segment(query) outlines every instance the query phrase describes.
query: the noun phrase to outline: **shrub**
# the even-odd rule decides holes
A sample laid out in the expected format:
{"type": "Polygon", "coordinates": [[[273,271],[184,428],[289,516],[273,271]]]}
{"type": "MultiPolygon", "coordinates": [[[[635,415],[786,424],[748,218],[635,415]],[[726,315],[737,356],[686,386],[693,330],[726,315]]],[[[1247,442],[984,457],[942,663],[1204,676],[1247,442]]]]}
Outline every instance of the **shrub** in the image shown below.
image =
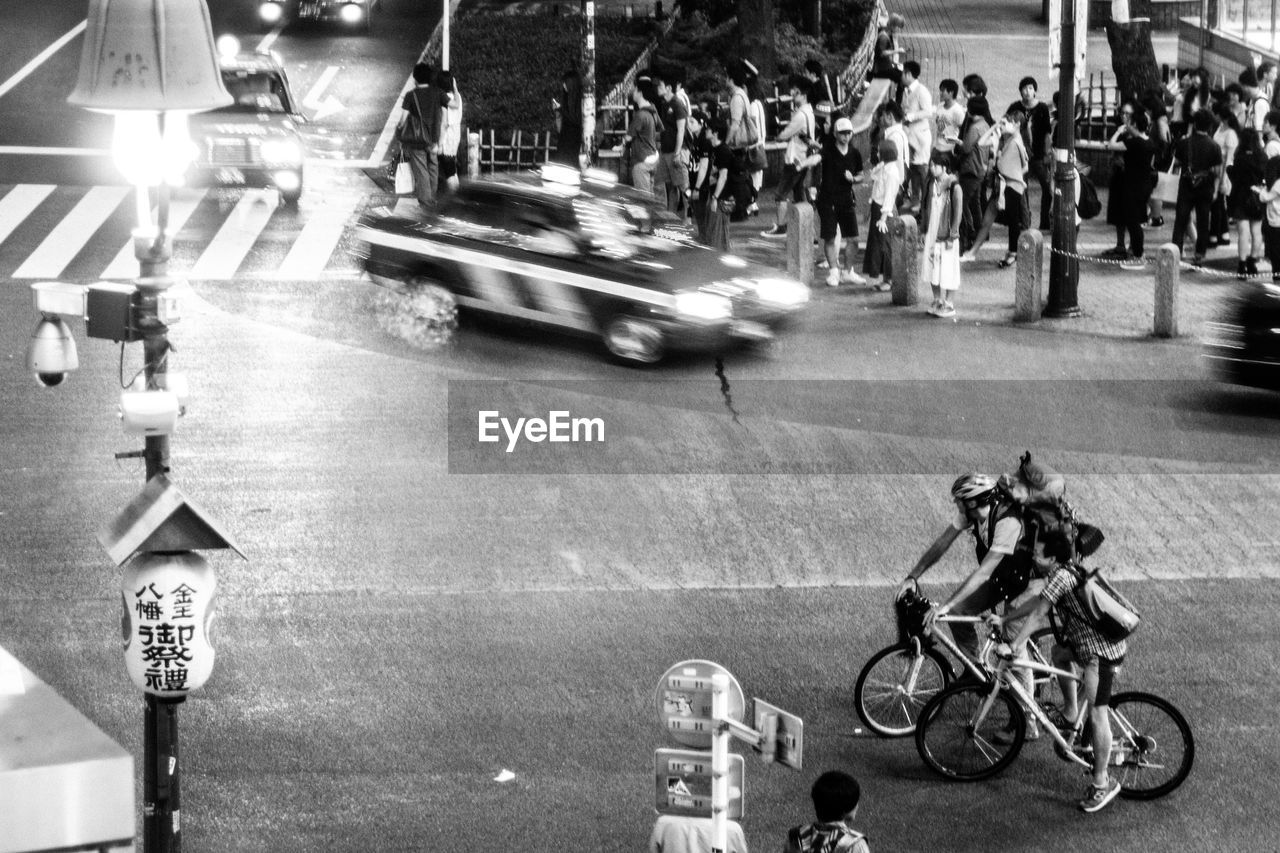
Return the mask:
{"type": "MultiPolygon", "coordinates": [[[[535,131],[554,130],[554,116],[549,101],[558,95],[560,77],[566,69],[577,62],[581,46],[581,24],[578,16],[508,15],[477,12],[456,18],[451,29],[451,70],[456,77],[466,106],[465,122],[471,128],[516,129],[535,131]]],[[[599,100],[620,81],[654,35],[653,21],[618,17],[596,17],[596,93],[599,100]]]]}

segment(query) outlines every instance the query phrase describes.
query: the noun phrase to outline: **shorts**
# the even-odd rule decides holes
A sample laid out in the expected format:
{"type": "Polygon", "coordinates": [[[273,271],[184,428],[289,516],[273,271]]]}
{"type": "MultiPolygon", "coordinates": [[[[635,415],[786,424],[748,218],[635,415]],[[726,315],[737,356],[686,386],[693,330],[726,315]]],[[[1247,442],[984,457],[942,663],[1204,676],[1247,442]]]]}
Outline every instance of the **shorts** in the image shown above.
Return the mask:
{"type": "Polygon", "coordinates": [[[786,201],[800,202],[805,200],[805,187],[807,170],[797,170],[796,165],[784,164],[782,173],[775,194],[775,200],[780,203],[786,201]]]}
{"type": "Polygon", "coordinates": [[[662,187],[669,184],[681,190],[689,188],[689,168],[682,160],[681,156],[673,152],[660,154],[653,179],[656,186],[662,187]]]}
{"type": "Polygon", "coordinates": [[[853,204],[843,205],[838,205],[830,201],[825,201],[820,198],[817,203],[817,211],[820,222],[820,239],[827,241],[834,240],[837,235],[837,229],[844,239],[852,239],[858,235],[856,212],[853,204]]]}
{"type": "Polygon", "coordinates": [[[1120,672],[1123,661],[1123,657],[1117,660],[1112,660],[1098,656],[1093,656],[1081,664],[1086,670],[1096,667],[1098,672],[1096,696],[1093,703],[1095,707],[1107,707],[1111,701],[1115,681],[1120,672]]]}

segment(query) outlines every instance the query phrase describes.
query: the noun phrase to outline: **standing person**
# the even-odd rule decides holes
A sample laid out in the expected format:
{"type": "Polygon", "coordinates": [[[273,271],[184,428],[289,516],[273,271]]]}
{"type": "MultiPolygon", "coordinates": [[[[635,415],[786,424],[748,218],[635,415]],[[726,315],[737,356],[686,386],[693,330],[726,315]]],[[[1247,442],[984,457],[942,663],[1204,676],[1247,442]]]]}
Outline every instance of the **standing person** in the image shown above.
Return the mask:
{"type": "Polygon", "coordinates": [[[787,141],[782,175],[775,193],[777,204],[776,221],[772,228],[761,232],[762,236],[780,236],[786,234],[787,210],[788,201],[798,203],[806,200],[805,192],[807,171],[802,162],[808,157],[810,145],[815,144],[815,120],[813,111],[808,102],[809,82],[800,76],[793,76],[790,82],[790,94],[792,106],[792,114],[787,126],[778,134],[777,141],[787,141]]]}
{"type": "MultiPolygon", "coordinates": [[[[1171,168],[1173,156],[1172,151],[1174,138],[1168,110],[1161,89],[1153,88],[1142,98],[1139,104],[1147,112],[1150,124],[1149,135],[1155,149],[1154,164],[1156,171],[1163,172],[1171,168]]],[[[1153,196],[1148,199],[1147,224],[1153,228],[1163,227],[1163,200],[1153,196]]]]}
{"type": "Polygon", "coordinates": [[[400,120],[398,136],[402,150],[406,152],[414,180],[414,193],[421,207],[426,211],[434,207],[438,180],[441,120],[444,104],[440,91],[433,83],[435,76],[434,68],[428,63],[417,63],[413,70],[414,87],[406,93],[401,103],[402,115],[400,120]]]}
{"type": "Polygon", "coordinates": [[[1029,218],[1025,198],[1028,157],[1021,133],[1022,113],[1012,112],[1005,115],[988,134],[988,137],[999,137],[993,165],[996,173],[996,185],[973,245],[969,251],[961,256],[961,261],[974,261],[976,252],[988,238],[991,227],[997,221],[1008,228],[1008,247],[1005,257],[997,264],[1001,268],[1013,267],[1017,258],[1017,242],[1021,231],[1029,227],[1029,218]]]}
{"type": "Polygon", "coordinates": [[[1038,84],[1034,77],[1026,76],[1021,79],[1019,86],[1020,99],[1011,104],[1007,113],[1022,113],[1022,136],[1029,158],[1029,172],[1040,188],[1039,230],[1048,230],[1052,227],[1051,212],[1052,199],[1051,180],[1053,170],[1051,128],[1051,116],[1049,106],[1038,99],[1038,84]]]}
{"type": "Polygon", "coordinates": [[[929,281],[933,292],[933,302],[927,313],[939,317],[954,317],[956,312],[952,298],[960,283],[960,273],[958,239],[963,210],[963,193],[957,178],[951,174],[952,156],[947,152],[935,150],[931,155],[930,193],[924,207],[925,240],[924,245],[925,278],[929,281]]]}
{"type": "Polygon", "coordinates": [[[445,70],[439,73],[437,82],[440,90],[446,98],[446,104],[443,110],[441,122],[441,151],[438,164],[439,170],[437,192],[441,197],[459,184],[458,153],[461,147],[463,124],[463,100],[458,87],[456,79],[449,71],[445,70]]]}
{"type": "Polygon", "coordinates": [[[654,193],[659,202],[664,203],[668,211],[684,215],[689,176],[685,146],[688,123],[688,113],[676,93],[673,72],[668,71],[653,74],[653,81],[658,99],[657,109],[661,122],[659,157],[654,178],[654,193]]]}
{"type": "Polygon", "coordinates": [[[749,98],[748,111],[758,130],[758,141],[747,149],[747,169],[753,189],[752,200],[746,212],[751,215],[758,215],[759,211],[758,202],[759,194],[763,187],[764,172],[768,163],[766,151],[767,128],[765,107],[758,75],[753,65],[744,61],[748,74],[746,89],[749,98]]]}
{"type": "MultiPolygon", "coordinates": [[[[725,141],[741,160],[745,169],[750,160],[749,148],[759,143],[759,138],[764,136],[764,128],[756,123],[747,88],[750,78],[745,63],[734,63],[727,68],[729,97],[728,101],[727,136],[725,141]],[[753,129],[757,136],[754,140],[750,138],[753,129]]],[[[748,206],[754,206],[756,199],[754,195],[748,206]]]]}
{"type": "Polygon", "coordinates": [[[1240,130],[1240,140],[1230,164],[1226,169],[1230,176],[1230,189],[1228,197],[1228,213],[1237,222],[1237,278],[1243,279],[1258,274],[1257,261],[1264,253],[1263,222],[1266,215],[1267,206],[1254,191],[1256,187],[1265,186],[1265,169],[1268,162],[1259,133],[1249,128],[1240,130]]]}
{"type": "Polygon", "coordinates": [[[821,104],[827,104],[833,120],[839,117],[838,110],[843,101],[840,95],[840,83],[837,75],[827,73],[819,60],[814,58],[805,61],[803,68],[803,74],[809,81],[812,101],[815,111],[821,104]]]}
{"type": "Polygon", "coordinates": [[[1276,83],[1278,72],[1277,65],[1269,61],[1263,61],[1257,66],[1256,73],[1259,85],[1259,95],[1267,101],[1269,109],[1277,94],[1276,89],[1276,83]]]}
{"type": "Polygon", "coordinates": [[[1280,156],[1280,110],[1270,110],[1264,120],[1262,134],[1265,153],[1268,159],[1272,157],[1280,156]]]}
{"type": "Polygon", "coordinates": [[[860,801],[860,786],[854,777],[841,771],[827,771],[819,776],[811,790],[816,822],[790,828],[783,853],[870,853],[866,837],[852,828],[860,801]]]}
{"type": "Polygon", "coordinates": [[[632,185],[638,190],[647,194],[653,194],[653,178],[659,157],[658,136],[661,128],[660,119],[653,104],[656,95],[649,81],[639,81],[632,91],[632,97],[635,108],[629,127],[620,147],[626,147],[631,164],[632,185]]]}
{"type": "Polygon", "coordinates": [[[958,102],[958,84],[953,79],[944,79],[939,84],[939,101],[934,107],[933,131],[934,149],[950,152],[954,151],[955,147],[962,137],[961,129],[966,117],[966,107],[958,102]]]}
{"type": "MultiPolygon", "coordinates": [[[[1259,83],[1255,71],[1247,67],[1238,77],[1238,81],[1245,94],[1247,125],[1257,130],[1262,130],[1266,114],[1270,108],[1268,100],[1262,96],[1259,90],[1259,83]]],[[[1209,109],[1209,99],[1207,93],[1199,108],[1209,109]]],[[[1208,86],[1207,73],[1203,85],[1208,86]]]]}
{"type": "Polygon", "coordinates": [[[1209,134],[1213,128],[1213,116],[1206,110],[1201,110],[1192,116],[1193,133],[1175,144],[1175,157],[1181,166],[1172,241],[1181,253],[1191,214],[1194,209],[1196,234],[1193,263],[1198,265],[1203,262],[1208,248],[1209,226],[1209,209],[1221,169],[1221,153],[1209,134]]]}
{"type": "Polygon", "coordinates": [[[1269,158],[1266,165],[1263,184],[1252,188],[1260,200],[1266,203],[1266,214],[1262,229],[1268,260],[1272,268],[1272,283],[1280,281],[1280,158],[1269,158]]]}
{"type": "Polygon", "coordinates": [[[1230,230],[1228,206],[1227,202],[1231,189],[1230,167],[1239,144],[1239,125],[1234,115],[1226,103],[1216,103],[1214,110],[1218,120],[1213,136],[1214,142],[1219,146],[1224,166],[1215,190],[1215,195],[1211,205],[1210,226],[1210,246],[1228,246],[1230,242],[1230,230]]]}
{"type": "Polygon", "coordinates": [[[902,57],[905,52],[898,44],[898,34],[905,25],[905,18],[896,12],[882,17],[874,45],[871,75],[872,79],[889,79],[896,87],[901,81],[901,67],[902,57]]]}
{"type": "Polygon", "coordinates": [[[932,97],[927,87],[919,81],[920,66],[918,62],[911,60],[904,63],[901,76],[902,86],[901,106],[903,111],[907,137],[910,148],[910,160],[908,172],[909,200],[914,212],[918,214],[923,198],[933,144],[931,124],[934,116],[932,97]]]}
{"type": "Polygon", "coordinates": [[[965,92],[966,100],[976,97],[988,98],[988,88],[983,77],[975,73],[966,74],[962,81],[962,85],[965,92]]]}
{"type": "Polygon", "coordinates": [[[554,159],[556,161],[579,169],[583,134],[582,115],[582,81],[577,67],[570,67],[562,75],[560,83],[560,97],[552,101],[554,110],[557,135],[557,142],[554,159]]]}
{"type": "Polygon", "coordinates": [[[854,271],[853,257],[857,243],[858,230],[853,186],[860,181],[863,168],[861,155],[852,143],[853,127],[851,120],[842,116],[835,121],[834,134],[824,139],[821,156],[821,178],[817,199],[817,211],[820,223],[820,234],[829,268],[827,282],[828,286],[838,286],[843,278],[853,284],[865,284],[867,280],[854,271]],[[847,241],[847,271],[842,277],[839,260],[841,240],[847,241]]]}
{"type": "Polygon", "coordinates": [[[910,163],[910,144],[904,121],[904,113],[897,103],[891,101],[883,104],[880,109],[881,126],[880,139],[892,142],[895,146],[897,153],[897,160],[903,172],[903,183],[891,212],[896,213],[905,203],[907,191],[906,187],[907,173],[910,163]]]}
{"type": "Polygon", "coordinates": [[[904,179],[898,148],[892,140],[882,139],[877,152],[878,162],[872,170],[868,232],[863,261],[863,270],[872,289],[885,292],[891,288],[889,281],[892,274],[891,258],[887,237],[888,217],[895,213],[897,197],[904,179]]]}
{"type": "Polygon", "coordinates": [[[990,148],[978,144],[995,123],[990,114],[986,98],[976,95],[969,98],[966,105],[966,115],[960,129],[961,138],[954,151],[958,158],[957,175],[964,198],[964,211],[961,224],[960,247],[962,253],[967,253],[971,248],[983,218],[986,201],[983,195],[983,185],[988,171],[990,148]]]}
{"type": "MultiPolygon", "coordinates": [[[[1105,213],[1106,223],[1115,229],[1116,239],[1116,246],[1102,253],[1101,257],[1108,258],[1125,259],[1129,257],[1126,239],[1128,231],[1127,202],[1124,193],[1125,182],[1124,167],[1125,160],[1123,151],[1113,149],[1110,153],[1110,172],[1105,213]]],[[[1127,129],[1133,117],[1142,108],[1131,99],[1127,99],[1121,103],[1117,120],[1117,134],[1127,129]]]]}
{"type": "MultiPolygon", "coordinates": [[[[649,853],[712,853],[715,843],[713,818],[665,814],[658,817],[652,830],[648,849],[649,853]]],[[[727,820],[727,835],[728,849],[723,853],[749,853],[741,824],[734,820],[727,820]]]]}
{"type": "Polygon", "coordinates": [[[1130,269],[1142,269],[1145,264],[1143,222],[1147,212],[1147,201],[1154,185],[1153,146],[1148,135],[1149,121],[1146,112],[1130,105],[1121,127],[1113,135],[1109,143],[1124,145],[1123,162],[1118,190],[1119,219],[1129,238],[1129,253],[1120,266],[1130,269]]]}
{"type": "Polygon", "coordinates": [[[725,251],[729,250],[729,221],[733,218],[742,218],[745,207],[752,196],[749,180],[744,170],[742,161],[726,143],[727,125],[722,119],[711,119],[706,123],[707,143],[711,148],[707,176],[703,182],[701,196],[705,212],[705,244],[725,251]]]}

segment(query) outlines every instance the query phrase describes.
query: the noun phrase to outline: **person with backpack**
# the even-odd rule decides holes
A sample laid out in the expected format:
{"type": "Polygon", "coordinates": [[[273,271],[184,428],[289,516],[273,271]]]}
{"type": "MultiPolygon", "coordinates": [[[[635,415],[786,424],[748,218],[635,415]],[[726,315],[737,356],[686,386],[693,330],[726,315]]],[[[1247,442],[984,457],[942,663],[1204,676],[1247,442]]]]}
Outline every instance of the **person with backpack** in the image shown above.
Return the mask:
{"type": "Polygon", "coordinates": [[[817,822],[790,828],[783,853],[870,853],[866,836],[852,828],[860,800],[860,785],[854,777],[842,771],[831,770],[821,774],[810,790],[817,822]]]}
{"type": "MultiPolygon", "coordinates": [[[[975,616],[1006,602],[1015,607],[1039,594],[1042,582],[1033,578],[1032,547],[1024,529],[1022,508],[1006,491],[998,488],[997,478],[986,473],[969,472],[956,479],[950,489],[958,514],[921,556],[897,590],[895,600],[900,600],[911,590],[918,590],[919,578],[941,559],[960,535],[967,531],[973,536],[978,565],[941,605],[935,606],[925,618],[927,625],[939,616],[949,613],[975,616]]],[[[951,628],[957,643],[976,656],[980,648],[977,630],[971,623],[952,623],[951,628]]],[[[1041,734],[1033,721],[1028,724],[1027,740],[1036,740],[1041,734]]],[[[1046,624],[1038,619],[1026,635],[1046,624]]],[[[1011,621],[1014,631],[1023,626],[1021,622],[1011,621]]]]}
{"type": "MultiPolygon", "coordinates": [[[[1025,620],[1009,644],[1011,649],[1021,649],[1034,631],[1028,626],[1050,614],[1058,642],[1054,649],[1054,665],[1063,665],[1065,657],[1081,671],[1084,696],[1089,705],[1088,732],[1093,751],[1092,778],[1083,798],[1078,803],[1079,810],[1090,813],[1101,810],[1117,796],[1120,790],[1119,780],[1112,778],[1108,770],[1113,745],[1109,706],[1115,683],[1127,652],[1126,640],[1111,641],[1099,631],[1085,612],[1075,592],[1086,580],[1074,563],[1076,540],[1074,526],[1067,525],[1044,534],[1038,542],[1035,558],[1053,566],[1043,587],[1036,596],[1021,603],[1003,616],[989,615],[986,622],[994,629],[1001,630],[1017,620],[1025,620]]],[[[1075,682],[1063,680],[1063,715],[1068,725],[1073,728],[1080,712],[1075,682]]]]}

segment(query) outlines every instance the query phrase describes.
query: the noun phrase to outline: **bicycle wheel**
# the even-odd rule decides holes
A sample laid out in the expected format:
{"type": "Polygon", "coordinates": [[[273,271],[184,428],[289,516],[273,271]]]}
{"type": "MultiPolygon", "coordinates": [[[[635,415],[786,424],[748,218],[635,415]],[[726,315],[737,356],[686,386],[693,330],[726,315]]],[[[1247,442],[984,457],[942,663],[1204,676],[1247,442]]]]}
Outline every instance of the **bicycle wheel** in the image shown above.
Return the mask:
{"type": "Polygon", "coordinates": [[[870,730],[883,737],[904,737],[914,732],[919,714],[924,705],[951,682],[951,672],[946,658],[934,648],[923,646],[917,655],[915,643],[909,642],[884,648],[871,657],[860,672],[855,685],[854,695],[857,714],[870,730]]]}
{"type": "Polygon", "coordinates": [[[991,698],[992,685],[964,682],[953,685],[936,696],[925,706],[919,717],[915,739],[920,756],[930,768],[946,778],[961,781],[975,781],[989,778],[1004,769],[1017,757],[1025,741],[1026,719],[1023,709],[1008,691],[1001,689],[991,698]],[[990,706],[982,713],[990,696],[990,706]]]}
{"type": "Polygon", "coordinates": [[[1178,787],[1189,775],[1194,759],[1194,742],[1191,730],[1184,717],[1171,703],[1157,696],[1140,692],[1126,692],[1112,696],[1111,703],[1113,749],[1110,762],[1112,771],[1121,782],[1120,796],[1129,799],[1147,800],[1164,796],[1178,787]]]}

